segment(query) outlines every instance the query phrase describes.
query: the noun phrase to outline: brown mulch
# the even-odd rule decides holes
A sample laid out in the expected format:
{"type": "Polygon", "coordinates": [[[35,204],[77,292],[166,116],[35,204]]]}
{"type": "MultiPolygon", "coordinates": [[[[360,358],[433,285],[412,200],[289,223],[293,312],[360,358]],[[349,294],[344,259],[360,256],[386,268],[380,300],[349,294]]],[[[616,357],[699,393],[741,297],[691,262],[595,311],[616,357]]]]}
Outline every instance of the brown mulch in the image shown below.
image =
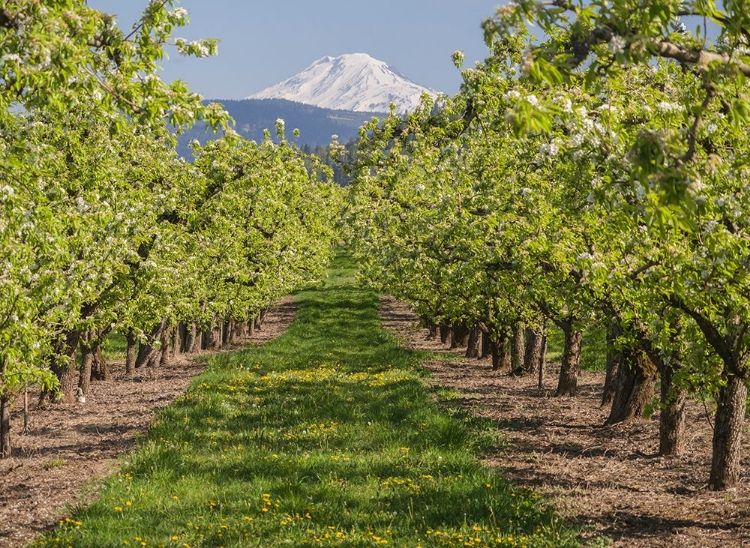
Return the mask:
{"type": "Polygon", "coordinates": [[[663,458],[658,456],[658,413],[649,419],[611,426],[603,426],[609,410],[600,406],[603,373],[583,372],[579,379],[579,395],[574,398],[552,398],[558,380],[554,364],[548,369],[544,389],[538,389],[536,379],[510,376],[507,371],[492,371],[488,360],[465,359],[461,350],[450,350],[438,341],[426,339],[427,331],[421,328],[409,307],[391,298],[381,300],[381,313],[385,326],[395,332],[406,347],[449,354],[448,359],[430,360],[423,364],[431,372],[431,383],[451,388],[459,394],[458,402],[466,411],[494,420],[507,438],[508,446],[484,457],[487,464],[502,469],[512,483],[530,488],[548,497],[552,504],[574,524],[583,527],[582,539],[599,543],[606,537],[616,547],[731,547],[750,546],[750,461],[743,459],[743,468],[747,471],[736,488],[726,492],[712,492],[707,489],[711,452],[712,428],[701,402],[691,402],[688,407],[686,452],[683,457],[663,458]]]}
{"type": "MultiPolygon", "coordinates": [[[[208,352],[177,357],[168,366],[137,371],[133,379],[125,378],[123,362],[110,364],[116,381],[93,383],[85,403],[48,405],[42,408],[36,407],[36,397],[31,396],[29,433],[21,433],[23,426],[20,401],[12,418],[12,457],[0,461],[0,548],[15,548],[25,545],[36,536],[57,524],[71,506],[83,503],[94,496],[100,480],[116,471],[121,464],[117,459],[135,448],[137,437],[145,433],[156,413],[184,392],[192,378],[205,369],[208,352]]],[[[261,344],[280,335],[297,313],[292,297],[281,301],[268,312],[261,330],[257,331],[252,338],[231,346],[227,350],[261,344]]]]}

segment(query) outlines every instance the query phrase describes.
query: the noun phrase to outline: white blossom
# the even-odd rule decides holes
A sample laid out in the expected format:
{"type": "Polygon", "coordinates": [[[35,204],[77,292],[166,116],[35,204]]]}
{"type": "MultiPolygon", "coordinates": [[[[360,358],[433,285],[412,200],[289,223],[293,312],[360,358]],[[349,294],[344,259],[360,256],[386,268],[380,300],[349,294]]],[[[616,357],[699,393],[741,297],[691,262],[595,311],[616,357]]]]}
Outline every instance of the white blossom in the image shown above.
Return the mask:
{"type": "Polygon", "coordinates": [[[627,43],[625,39],[619,36],[613,36],[610,40],[608,46],[610,53],[616,54],[623,53],[627,43]]]}
{"type": "Polygon", "coordinates": [[[658,110],[665,113],[679,111],[683,110],[683,107],[681,105],[665,101],[661,101],[657,106],[658,110]]]}
{"type": "Polygon", "coordinates": [[[184,8],[180,7],[174,9],[170,12],[170,16],[175,19],[179,21],[183,21],[187,16],[188,15],[188,11],[184,8]]]}
{"type": "Polygon", "coordinates": [[[552,157],[557,155],[559,151],[559,147],[553,142],[549,143],[541,144],[540,150],[540,154],[544,157],[552,157]]]}

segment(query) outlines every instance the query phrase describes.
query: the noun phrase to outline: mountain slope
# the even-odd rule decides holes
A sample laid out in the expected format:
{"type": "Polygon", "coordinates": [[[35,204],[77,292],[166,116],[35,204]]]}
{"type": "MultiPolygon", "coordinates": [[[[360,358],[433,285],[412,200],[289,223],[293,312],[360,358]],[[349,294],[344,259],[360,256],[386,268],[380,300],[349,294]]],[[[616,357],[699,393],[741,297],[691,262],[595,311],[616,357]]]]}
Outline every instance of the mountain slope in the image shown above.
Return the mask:
{"type": "Polygon", "coordinates": [[[333,57],[327,56],[316,61],[303,71],[280,83],[265,89],[248,97],[248,99],[283,99],[330,109],[360,112],[388,112],[390,103],[396,104],[397,112],[402,113],[413,110],[419,105],[420,97],[424,92],[436,98],[437,92],[417,84],[409,80],[383,62],[361,53],[333,57]]]}
{"type": "MultiPolygon", "coordinates": [[[[235,129],[242,137],[260,142],[264,137],[264,130],[268,129],[276,141],[275,128],[276,120],[280,118],[285,121],[286,137],[302,146],[327,146],[331,141],[332,134],[338,135],[339,142],[344,143],[357,136],[360,126],[376,113],[356,112],[326,109],[281,99],[247,100],[219,100],[235,121],[235,129]],[[296,128],[300,130],[300,139],[293,138],[292,131],[296,128]]],[[[178,152],[185,158],[192,158],[188,145],[191,140],[196,139],[203,143],[219,137],[201,124],[197,124],[178,138],[178,152]]]]}

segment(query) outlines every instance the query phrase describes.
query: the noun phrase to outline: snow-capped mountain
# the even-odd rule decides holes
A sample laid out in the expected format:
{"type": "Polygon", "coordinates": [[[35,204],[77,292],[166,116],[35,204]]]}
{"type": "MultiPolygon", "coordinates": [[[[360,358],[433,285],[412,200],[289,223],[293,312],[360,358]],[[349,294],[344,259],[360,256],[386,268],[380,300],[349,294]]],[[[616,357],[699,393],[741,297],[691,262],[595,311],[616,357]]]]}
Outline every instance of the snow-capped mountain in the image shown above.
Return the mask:
{"type": "Polygon", "coordinates": [[[303,71],[280,83],[247,97],[247,99],[283,99],[330,109],[364,112],[388,112],[390,103],[395,104],[397,112],[401,113],[413,110],[419,105],[420,97],[424,92],[436,98],[437,92],[412,82],[391,68],[384,62],[377,60],[366,54],[356,53],[343,55],[336,57],[326,56],[316,61],[303,71]]]}

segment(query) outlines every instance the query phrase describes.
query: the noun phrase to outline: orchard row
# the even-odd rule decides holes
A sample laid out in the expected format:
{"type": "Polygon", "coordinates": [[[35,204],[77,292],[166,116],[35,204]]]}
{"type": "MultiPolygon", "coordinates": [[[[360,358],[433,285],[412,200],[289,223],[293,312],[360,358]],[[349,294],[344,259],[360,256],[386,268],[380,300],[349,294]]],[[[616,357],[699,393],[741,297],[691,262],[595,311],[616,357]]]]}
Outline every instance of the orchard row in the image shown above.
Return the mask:
{"type": "Polygon", "coordinates": [[[184,53],[202,55],[216,48],[212,41],[188,43],[171,36],[172,29],[186,23],[185,9],[170,9],[171,2],[151,2],[131,34],[125,36],[106,14],[87,8],[83,1],[45,2],[21,0],[7,3],[0,13],[0,210],[0,456],[10,455],[10,408],[16,395],[30,385],[40,385],[50,398],[72,401],[77,392],[85,396],[91,378],[107,378],[106,363],[96,359],[103,341],[115,331],[128,337],[127,371],[164,360],[167,347],[186,350],[219,345],[251,324],[273,301],[321,275],[332,252],[335,219],[339,213],[340,189],[330,182],[330,172],[285,141],[254,143],[230,134],[203,147],[195,143],[193,164],[178,157],[168,126],[202,119],[221,124],[227,116],[214,106],[206,107],[179,82],[166,86],[155,74],[157,63],[170,43],[184,53]]]}
{"type": "MultiPolygon", "coordinates": [[[[710,2],[685,7],[667,2],[650,3],[648,9],[628,0],[587,3],[585,9],[563,2],[518,2],[502,8],[483,26],[490,54],[484,62],[463,71],[462,91],[434,106],[426,98],[422,109],[403,119],[394,116],[364,129],[354,160],[356,176],[348,207],[352,236],[367,277],[384,290],[411,302],[428,326],[457,326],[459,332],[484,332],[497,365],[507,352],[516,355],[516,372],[537,366],[520,362],[521,351],[508,350],[509,341],[523,329],[541,340],[546,324],[555,323],[566,336],[556,396],[575,396],[583,330],[596,326],[607,330],[619,360],[611,360],[607,388],[612,390],[610,423],[641,418],[660,380],[661,455],[679,454],[684,449],[686,397],[709,393],[716,401],[711,488],[724,490],[738,481],[750,354],[750,197],[746,187],[750,168],[750,88],[747,84],[747,12],[728,2],[721,13],[710,2]],[[710,23],[720,38],[712,44],[675,23],[693,9],[710,23]],[[547,33],[543,42],[529,38],[525,23],[530,20],[547,33]]],[[[464,61],[458,52],[453,57],[458,67],[464,61]]]]}

